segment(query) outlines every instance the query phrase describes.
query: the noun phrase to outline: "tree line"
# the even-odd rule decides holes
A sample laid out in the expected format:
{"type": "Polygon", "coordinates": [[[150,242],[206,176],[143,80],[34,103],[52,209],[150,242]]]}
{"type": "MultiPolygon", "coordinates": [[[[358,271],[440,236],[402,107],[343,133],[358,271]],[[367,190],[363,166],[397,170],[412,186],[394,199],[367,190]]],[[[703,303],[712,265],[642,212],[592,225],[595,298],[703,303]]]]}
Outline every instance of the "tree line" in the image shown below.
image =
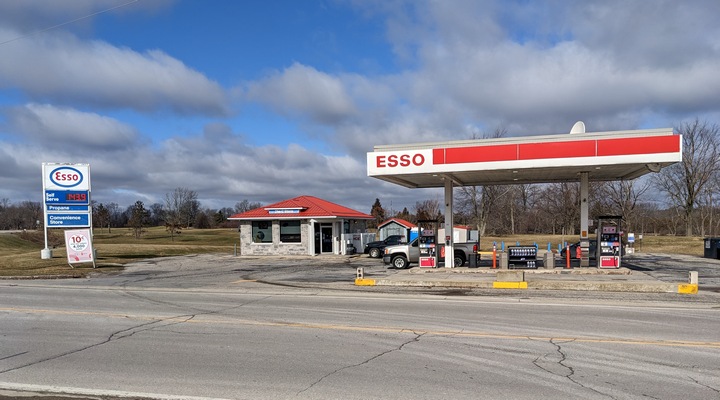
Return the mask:
{"type": "MultiPolygon", "coordinates": [[[[133,204],[124,208],[114,202],[104,203],[92,201],[92,217],[93,227],[111,233],[112,228],[131,227],[136,237],[140,236],[146,227],[159,226],[165,226],[173,238],[183,229],[192,228],[203,229],[225,227],[237,227],[236,223],[226,220],[229,216],[261,207],[261,203],[251,202],[246,199],[236,203],[234,207],[226,207],[219,209],[203,208],[198,200],[198,193],[187,188],[179,187],[165,195],[164,202],[147,205],[138,200],[133,204]]],[[[42,229],[44,225],[44,215],[42,202],[24,201],[13,205],[8,199],[4,198],[0,200],[0,230],[42,229]]]]}
{"type": "MultiPolygon", "coordinates": [[[[656,173],[631,181],[591,182],[589,192],[591,220],[603,215],[623,215],[625,231],[650,234],[700,236],[720,236],[719,204],[720,190],[720,125],[696,119],[675,128],[675,132],[683,135],[683,160],[656,173]]],[[[454,222],[478,230],[481,235],[532,234],[579,234],[580,220],[580,183],[568,182],[548,184],[474,186],[455,188],[454,222]]],[[[227,221],[228,216],[261,207],[261,203],[243,200],[230,207],[218,209],[202,208],[197,192],[187,188],[179,187],[165,194],[164,202],[147,205],[140,201],[123,209],[116,203],[93,203],[93,225],[98,228],[110,230],[119,227],[131,227],[138,238],[148,226],[165,226],[173,238],[183,229],[192,228],[200,229],[237,226],[227,221]]],[[[384,208],[379,198],[370,206],[370,212],[375,218],[369,225],[370,230],[391,217],[401,218],[413,223],[422,220],[442,220],[444,215],[443,201],[438,198],[418,201],[411,210],[404,208],[400,211],[384,208]]],[[[24,201],[13,205],[8,199],[0,199],[0,230],[42,229],[44,216],[41,202],[24,201]]],[[[502,137],[506,132],[498,130],[493,137],[502,137]]]]}

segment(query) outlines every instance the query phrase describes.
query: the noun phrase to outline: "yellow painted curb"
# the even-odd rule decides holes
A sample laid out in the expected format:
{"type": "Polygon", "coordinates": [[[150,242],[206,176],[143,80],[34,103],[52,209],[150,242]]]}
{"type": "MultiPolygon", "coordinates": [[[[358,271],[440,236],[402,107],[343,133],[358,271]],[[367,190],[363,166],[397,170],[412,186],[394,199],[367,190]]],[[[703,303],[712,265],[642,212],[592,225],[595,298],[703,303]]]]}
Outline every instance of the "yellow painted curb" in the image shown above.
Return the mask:
{"type": "Polygon", "coordinates": [[[501,282],[495,281],[497,282],[493,282],[493,288],[500,289],[527,289],[528,287],[527,282],[501,282]]]}
{"type": "Polygon", "coordinates": [[[375,286],[375,281],[374,279],[356,278],[355,281],[355,285],[360,286],[375,286]]]}
{"type": "Polygon", "coordinates": [[[683,294],[697,294],[698,292],[698,285],[696,284],[679,284],[678,287],[678,293],[683,294]]]}

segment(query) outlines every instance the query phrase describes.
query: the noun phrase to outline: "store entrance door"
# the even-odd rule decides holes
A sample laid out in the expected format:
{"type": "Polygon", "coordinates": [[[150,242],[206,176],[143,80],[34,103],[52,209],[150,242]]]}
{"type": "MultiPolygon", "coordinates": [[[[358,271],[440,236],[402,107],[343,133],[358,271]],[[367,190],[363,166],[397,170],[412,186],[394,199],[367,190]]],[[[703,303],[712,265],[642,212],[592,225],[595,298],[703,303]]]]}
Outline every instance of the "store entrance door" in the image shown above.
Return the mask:
{"type": "Polygon", "coordinates": [[[315,223],[314,229],[315,231],[315,254],[329,254],[333,253],[333,235],[332,237],[333,230],[332,223],[315,223]]]}

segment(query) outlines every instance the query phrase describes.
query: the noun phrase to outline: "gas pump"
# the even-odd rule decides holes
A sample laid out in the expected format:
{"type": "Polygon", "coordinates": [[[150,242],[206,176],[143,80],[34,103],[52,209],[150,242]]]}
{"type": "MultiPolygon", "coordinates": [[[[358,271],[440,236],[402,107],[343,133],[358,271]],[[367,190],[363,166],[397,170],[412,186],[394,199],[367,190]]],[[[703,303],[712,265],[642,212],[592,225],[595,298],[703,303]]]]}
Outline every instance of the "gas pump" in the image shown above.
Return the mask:
{"type": "Polygon", "coordinates": [[[432,229],[424,229],[418,238],[419,258],[419,267],[425,267],[434,268],[438,266],[436,239],[436,232],[432,229]]]}
{"type": "Polygon", "coordinates": [[[599,217],[597,252],[598,252],[598,268],[620,268],[622,255],[622,244],[621,217],[599,217]]]}

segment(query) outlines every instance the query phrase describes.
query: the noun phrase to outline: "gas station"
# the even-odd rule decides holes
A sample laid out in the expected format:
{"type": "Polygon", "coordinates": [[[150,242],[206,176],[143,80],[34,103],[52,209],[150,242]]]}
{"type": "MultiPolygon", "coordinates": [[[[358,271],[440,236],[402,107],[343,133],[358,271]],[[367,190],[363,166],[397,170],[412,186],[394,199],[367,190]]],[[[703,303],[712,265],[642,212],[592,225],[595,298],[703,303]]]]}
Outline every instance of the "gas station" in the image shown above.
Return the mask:
{"type": "MultiPolygon", "coordinates": [[[[563,182],[580,182],[580,267],[589,267],[589,205],[588,196],[589,182],[631,180],[682,161],[682,136],[674,133],[673,128],[599,132],[585,132],[585,123],[577,122],[568,134],[485,139],[394,145],[375,146],[373,152],[367,153],[367,170],[368,176],[409,188],[444,188],[445,268],[453,268],[453,191],[454,187],[493,185],[532,184],[563,182]]],[[[600,220],[598,228],[598,268],[618,268],[620,264],[621,228],[618,221],[600,220]]]]}

